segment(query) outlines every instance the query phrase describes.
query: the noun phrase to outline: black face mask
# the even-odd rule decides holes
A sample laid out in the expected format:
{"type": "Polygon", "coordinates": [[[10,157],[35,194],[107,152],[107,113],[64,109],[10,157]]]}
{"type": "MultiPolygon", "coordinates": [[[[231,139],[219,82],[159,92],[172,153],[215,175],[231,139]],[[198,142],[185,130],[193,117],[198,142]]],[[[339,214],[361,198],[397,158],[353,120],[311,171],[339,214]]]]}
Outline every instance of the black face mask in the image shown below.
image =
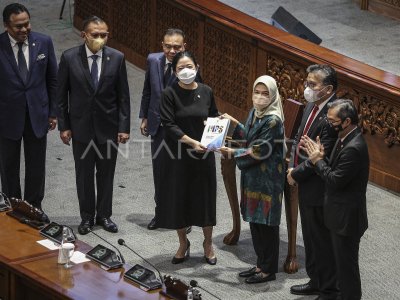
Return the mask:
{"type": "Polygon", "coordinates": [[[342,123],[338,124],[339,125],[334,125],[331,123],[326,119],[327,124],[328,134],[333,137],[337,137],[339,132],[344,130],[343,126],[342,128],[342,123]]]}

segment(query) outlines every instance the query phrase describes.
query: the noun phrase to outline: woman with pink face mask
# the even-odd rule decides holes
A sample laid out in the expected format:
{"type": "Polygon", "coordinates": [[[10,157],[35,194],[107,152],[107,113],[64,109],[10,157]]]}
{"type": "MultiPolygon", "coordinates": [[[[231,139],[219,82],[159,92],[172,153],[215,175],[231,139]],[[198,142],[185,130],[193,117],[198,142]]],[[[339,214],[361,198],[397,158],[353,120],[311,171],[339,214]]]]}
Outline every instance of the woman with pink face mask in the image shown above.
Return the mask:
{"type": "Polygon", "coordinates": [[[240,206],[243,220],[249,222],[254,248],[257,258],[256,266],[240,273],[239,277],[247,277],[245,282],[249,284],[265,282],[275,280],[278,269],[279,247],[279,228],[281,216],[281,210],[285,176],[284,161],[286,149],[284,142],[283,111],[280,97],[275,80],[271,77],[265,75],[255,79],[252,96],[253,106],[244,125],[225,113],[222,117],[231,119],[231,124],[235,127],[232,138],[241,141],[244,147],[237,149],[226,147],[219,148],[223,156],[233,156],[238,167],[241,171],[241,201],[240,206]]]}

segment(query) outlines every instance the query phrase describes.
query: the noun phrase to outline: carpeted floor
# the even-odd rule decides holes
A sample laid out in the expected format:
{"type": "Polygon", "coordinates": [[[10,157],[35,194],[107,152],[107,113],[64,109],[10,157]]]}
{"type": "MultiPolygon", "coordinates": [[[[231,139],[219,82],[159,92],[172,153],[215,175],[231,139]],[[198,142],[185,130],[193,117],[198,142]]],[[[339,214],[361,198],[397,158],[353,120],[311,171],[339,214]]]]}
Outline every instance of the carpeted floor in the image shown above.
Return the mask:
{"type": "MultiPolygon", "coordinates": [[[[116,171],[114,197],[113,219],[119,224],[120,232],[116,234],[107,233],[99,228],[96,232],[116,245],[118,238],[122,238],[133,248],[155,264],[163,274],[169,274],[187,281],[194,278],[201,285],[213,292],[223,299],[312,299],[316,297],[302,297],[291,295],[288,290],[291,285],[305,282],[307,278],[304,268],[304,251],[300,229],[298,233],[297,250],[301,267],[298,273],[290,275],[283,272],[282,267],[287,251],[287,235],[284,212],[282,216],[280,254],[280,271],[277,275],[277,280],[267,284],[247,285],[237,276],[238,272],[251,266],[256,261],[248,225],[242,222],[242,236],[237,246],[227,246],[222,243],[223,236],[231,229],[231,214],[221,176],[218,176],[217,225],[213,234],[218,262],[216,266],[206,265],[203,260],[201,228],[195,228],[189,236],[192,246],[192,258],[180,265],[172,265],[170,261],[177,248],[177,237],[175,232],[164,230],[148,231],[145,227],[154,214],[153,190],[149,140],[140,137],[138,113],[144,77],[144,71],[129,64],[128,69],[132,108],[132,138],[128,145],[121,147],[116,171]]],[[[400,253],[400,197],[370,184],[368,190],[368,207],[370,227],[362,239],[360,251],[361,274],[364,294],[363,299],[399,299],[400,285],[397,259],[400,253]]],[[[62,144],[57,132],[51,132],[48,137],[46,196],[43,206],[51,219],[59,223],[70,225],[75,229],[80,220],[75,185],[74,166],[71,148],[62,144]]],[[[58,16],[62,1],[39,0],[31,1],[21,1],[31,10],[33,30],[52,35],[58,59],[62,51],[81,43],[80,38],[69,22],[68,7],[64,14],[64,20],[59,21],[58,16]]],[[[260,17],[260,13],[265,13],[266,18],[272,14],[276,1],[227,1],[223,1],[241,7],[246,11],[260,17]]],[[[331,6],[325,9],[316,6],[319,1],[308,1],[317,11],[301,6],[304,14],[317,15],[329,10],[331,6]]],[[[121,251],[130,264],[143,263],[123,247],[121,251]]],[[[89,235],[78,237],[93,246],[102,242],[94,236],[89,235]]],[[[287,1],[287,9],[298,7],[307,1],[287,1]]],[[[393,21],[386,19],[382,31],[386,28],[394,28],[393,21]]],[[[333,42],[333,32],[328,32],[326,36],[318,32],[325,42],[329,36],[333,42]]],[[[351,42],[342,41],[341,37],[335,39],[339,47],[351,42]]],[[[339,3],[350,2],[345,7],[354,6],[352,1],[333,1],[329,3],[339,3]]],[[[1,9],[10,1],[0,0],[1,9]]],[[[204,299],[213,299],[204,293],[204,299]]],[[[343,15],[340,20],[347,20],[343,15]]]]}

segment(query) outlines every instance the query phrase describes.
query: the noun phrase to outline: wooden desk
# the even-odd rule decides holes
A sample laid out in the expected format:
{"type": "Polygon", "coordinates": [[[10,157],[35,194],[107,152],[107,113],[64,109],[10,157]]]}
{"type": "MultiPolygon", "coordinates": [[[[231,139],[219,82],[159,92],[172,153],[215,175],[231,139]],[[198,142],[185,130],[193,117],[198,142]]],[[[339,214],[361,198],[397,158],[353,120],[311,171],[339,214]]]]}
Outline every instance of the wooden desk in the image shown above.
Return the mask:
{"type": "MultiPolygon", "coordinates": [[[[0,225],[2,229],[0,233],[0,299],[9,300],[19,299],[24,300],[73,299],[163,299],[167,299],[156,291],[146,293],[137,286],[123,278],[123,274],[129,266],[117,270],[107,271],[101,269],[95,262],[88,262],[76,265],[69,269],[65,269],[63,265],[57,265],[58,250],[49,250],[35,242],[44,238],[36,230],[0,212],[0,225]]],[[[92,247],[81,241],[76,241],[76,250],[86,253],[92,247]]]]}

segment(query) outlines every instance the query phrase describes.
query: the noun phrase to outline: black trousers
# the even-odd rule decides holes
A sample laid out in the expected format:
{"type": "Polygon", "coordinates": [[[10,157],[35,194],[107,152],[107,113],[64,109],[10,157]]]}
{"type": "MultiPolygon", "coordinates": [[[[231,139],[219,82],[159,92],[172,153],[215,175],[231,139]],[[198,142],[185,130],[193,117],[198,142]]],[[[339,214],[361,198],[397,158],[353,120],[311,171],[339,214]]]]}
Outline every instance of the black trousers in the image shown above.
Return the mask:
{"type": "Polygon", "coordinates": [[[96,218],[109,218],[112,214],[113,185],[118,147],[116,143],[110,140],[106,143],[100,144],[93,140],[89,144],[77,142],[73,140],[72,142],[75,165],[76,181],[77,191],[80,209],[80,213],[82,220],[92,220],[96,215],[96,218]],[[96,173],[97,201],[96,204],[95,182],[94,174],[96,173]]]}
{"type": "Polygon", "coordinates": [[[41,209],[41,204],[44,197],[45,181],[46,148],[47,146],[47,136],[38,139],[33,132],[28,112],[25,120],[25,125],[22,139],[16,140],[0,137],[0,170],[2,187],[2,191],[9,197],[22,198],[20,179],[20,170],[21,146],[22,140],[24,145],[25,171],[24,199],[34,206],[41,209]]]}
{"type": "Polygon", "coordinates": [[[361,282],[359,270],[359,250],[360,238],[353,236],[344,236],[331,232],[331,235],[336,265],[338,277],[339,289],[341,294],[342,300],[360,300],[362,295],[361,286],[361,282]]]}
{"type": "Polygon", "coordinates": [[[161,174],[162,166],[161,168],[162,162],[162,156],[163,158],[162,152],[165,151],[166,144],[163,144],[165,131],[164,131],[164,127],[160,126],[155,136],[151,136],[151,148],[152,162],[153,174],[154,188],[155,192],[154,199],[157,206],[159,197],[156,196],[159,192],[159,188],[162,180],[162,172],[161,174]]]}
{"type": "Polygon", "coordinates": [[[263,224],[259,224],[250,222],[250,229],[252,237],[253,245],[255,251],[257,256],[257,267],[260,268],[263,273],[274,274],[278,272],[279,246],[280,241],[279,232],[279,226],[270,226],[263,224]]]}
{"type": "Polygon", "coordinates": [[[324,214],[322,206],[307,206],[299,204],[300,211],[303,237],[306,257],[306,271],[310,279],[310,283],[312,286],[320,291],[321,295],[324,299],[336,299],[338,292],[337,286],[336,267],[334,261],[334,255],[330,232],[324,223],[324,214]]]}

